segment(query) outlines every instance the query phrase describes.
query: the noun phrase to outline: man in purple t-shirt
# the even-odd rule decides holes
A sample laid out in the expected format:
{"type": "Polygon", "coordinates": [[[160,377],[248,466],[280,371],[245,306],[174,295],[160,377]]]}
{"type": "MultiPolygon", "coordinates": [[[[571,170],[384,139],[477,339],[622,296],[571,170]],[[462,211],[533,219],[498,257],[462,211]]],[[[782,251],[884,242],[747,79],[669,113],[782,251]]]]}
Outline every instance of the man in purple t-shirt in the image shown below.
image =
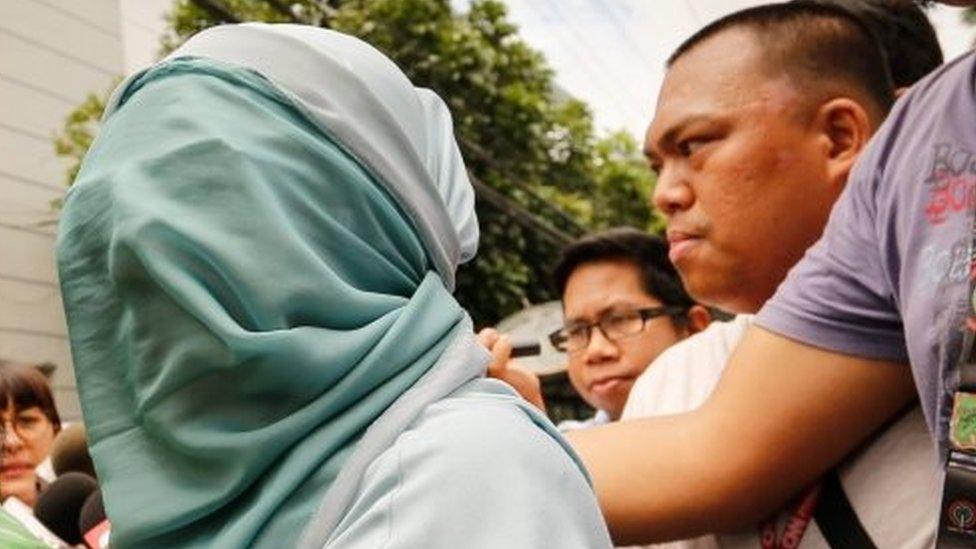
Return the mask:
{"type": "MultiPolygon", "coordinates": [[[[973,210],[976,205],[976,56],[972,53],[954,61],[914,87],[898,104],[859,161],[821,239],[791,273],[738,348],[710,400],[697,411],[684,415],[619,423],[571,437],[593,476],[605,515],[618,542],[659,539],[699,533],[703,514],[713,516],[709,526],[717,530],[738,528],[753,523],[814,480],[918,396],[935,440],[943,456],[965,320],[969,312],[973,210]]],[[[692,241],[682,245],[681,253],[694,254],[705,243],[692,241]]],[[[783,212],[784,227],[790,223],[789,212],[783,212]]]]}
{"type": "MultiPolygon", "coordinates": [[[[971,279],[976,278],[976,266],[973,262],[973,212],[976,205],[976,79],[976,53],[969,53],[940,68],[920,83],[894,109],[855,168],[846,189],[833,210],[823,237],[810,249],[755,320],[771,337],[784,338],[794,346],[810,346],[831,355],[822,359],[823,369],[852,358],[910,365],[929,430],[943,459],[954,446],[949,442],[954,403],[974,409],[976,398],[957,399],[964,334],[976,330],[969,318],[976,316],[976,294],[970,295],[971,279]]],[[[944,501],[943,525],[951,525],[942,543],[976,544],[976,507],[971,490],[964,490],[944,501]]],[[[885,396],[886,386],[864,387],[871,400],[878,391],[885,396]]],[[[764,353],[749,358],[761,362],[771,357],[764,353]]],[[[946,485],[949,494],[963,487],[946,485]]],[[[968,477],[971,467],[963,467],[960,474],[968,477]]]]}
{"type": "Polygon", "coordinates": [[[976,58],[972,52],[945,65],[915,86],[904,100],[898,103],[853,171],[847,187],[835,207],[823,236],[810,250],[759,314],[756,323],[766,330],[801,343],[843,354],[910,365],[929,427],[941,452],[945,452],[948,421],[965,322],[970,310],[969,297],[973,211],[976,201],[976,126],[974,82],[976,58]]]}

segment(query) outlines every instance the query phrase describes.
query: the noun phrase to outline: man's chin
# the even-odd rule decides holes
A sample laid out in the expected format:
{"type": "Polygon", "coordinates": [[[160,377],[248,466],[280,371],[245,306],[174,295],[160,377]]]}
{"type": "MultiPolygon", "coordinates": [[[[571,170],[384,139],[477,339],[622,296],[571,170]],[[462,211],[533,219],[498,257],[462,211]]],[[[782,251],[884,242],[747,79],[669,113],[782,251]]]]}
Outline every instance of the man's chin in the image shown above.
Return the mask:
{"type": "Polygon", "coordinates": [[[612,390],[604,393],[596,394],[591,392],[587,400],[590,405],[599,410],[602,410],[614,417],[618,417],[622,411],[634,382],[631,378],[625,382],[620,384],[612,390]]]}
{"type": "MultiPolygon", "coordinates": [[[[741,284],[742,276],[721,276],[719,270],[714,270],[706,276],[697,277],[691,276],[686,277],[685,272],[681,272],[682,280],[686,290],[693,299],[700,304],[717,308],[723,311],[736,314],[749,313],[754,313],[756,308],[754,303],[745,298],[744,285],[741,284]]],[[[703,272],[703,270],[694,272],[703,272]]]]}
{"type": "Polygon", "coordinates": [[[717,306],[715,301],[724,299],[728,294],[727,281],[731,278],[722,276],[715,266],[698,261],[699,262],[687,262],[676,266],[683,284],[686,290],[694,300],[700,303],[717,306]]]}

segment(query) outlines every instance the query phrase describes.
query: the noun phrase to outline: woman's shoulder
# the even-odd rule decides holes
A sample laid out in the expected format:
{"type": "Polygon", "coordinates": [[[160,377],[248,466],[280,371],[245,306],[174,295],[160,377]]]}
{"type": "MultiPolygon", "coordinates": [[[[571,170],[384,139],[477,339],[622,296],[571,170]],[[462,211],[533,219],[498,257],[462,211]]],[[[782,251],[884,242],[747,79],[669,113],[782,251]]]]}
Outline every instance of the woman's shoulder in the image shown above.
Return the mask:
{"type": "Polygon", "coordinates": [[[609,538],[588,480],[558,432],[500,381],[478,379],[428,407],[367,470],[359,496],[336,541],[370,540],[397,540],[394,546],[455,547],[549,547],[554,538],[564,547],[609,547],[609,538]],[[374,526],[367,538],[361,527],[374,526]]]}
{"type": "Polygon", "coordinates": [[[502,469],[518,466],[538,466],[537,459],[549,459],[548,469],[557,464],[565,465],[583,478],[583,470],[576,462],[569,446],[548,419],[519,397],[508,385],[494,379],[476,379],[466,384],[447,397],[429,406],[401,436],[397,442],[409,450],[404,456],[425,459],[429,453],[439,456],[436,466],[446,468],[475,463],[487,468],[502,469]]]}

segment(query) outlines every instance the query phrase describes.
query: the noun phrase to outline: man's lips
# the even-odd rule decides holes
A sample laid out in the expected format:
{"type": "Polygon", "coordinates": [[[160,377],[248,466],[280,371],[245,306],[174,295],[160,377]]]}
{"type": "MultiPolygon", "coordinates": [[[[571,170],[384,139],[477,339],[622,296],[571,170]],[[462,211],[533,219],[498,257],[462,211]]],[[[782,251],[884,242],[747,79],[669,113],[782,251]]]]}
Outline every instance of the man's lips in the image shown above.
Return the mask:
{"type": "Polygon", "coordinates": [[[590,390],[595,393],[605,394],[616,390],[625,384],[630,382],[632,378],[628,376],[613,376],[611,377],[601,378],[590,383],[590,390]]]}
{"type": "Polygon", "coordinates": [[[669,230],[667,233],[667,239],[669,243],[669,258],[672,263],[676,263],[688,254],[694,246],[701,242],[700,237],[694,234],[682,231],[674,230],[669,230]]]}

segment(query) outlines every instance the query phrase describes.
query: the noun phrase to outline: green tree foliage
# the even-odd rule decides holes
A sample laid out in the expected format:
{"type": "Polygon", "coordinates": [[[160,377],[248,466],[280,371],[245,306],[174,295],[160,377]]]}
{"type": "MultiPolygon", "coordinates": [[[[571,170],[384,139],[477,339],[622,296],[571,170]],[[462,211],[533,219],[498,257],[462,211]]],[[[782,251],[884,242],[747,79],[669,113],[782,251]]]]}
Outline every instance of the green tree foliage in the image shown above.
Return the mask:
{"type": "MultiPolygon", "coordinates": [[[[448,0],[274,0],[177,0],[169,17],[171,33],[163,39],[163,51],[171,50],[194,33],[216,24],[238,21],[301,22],[334,29],[363,38],[392,58],[417,85],[432,88],[445,100],[453,113],[457,135],[468,169],[479,187],[478,213],[483,235],[478,257],[459,271],[457,296],[480,325],[488,325],[530,303],[554,299],[548,272],[565,241],[589,230],[624,224],[650,229],[661,228],[645,204],[654,182],[632,139],[621,132],[602,139],[595,138],[591,114],[581,101],[555,99],[552,72],[541,55],[518,38],[516,27],[507,20],[504,5],[494,0],[475,0],[465,14],[454,13],[448,0]]],[[[59,152],[80,159],[91,140],[91,133],[78,135],[79,121],[105,105],[85,102],[66,124],[66,135],[59,139],[59,152]]]]}
{"type": "Polygon", "coordinates": [[[105,108],[107,99],[110,92],[106,90],[105,94],[88,93],[85,100],[71,112],[65,121],[62,134],[55,136],[54,145],[55,151],[58,156],[68,158],[70,162],[67,169],[67,179],[69,184],[75,179],[81,166],[81,162],[92,142],[97,131],[99,120],[105,108]]]}

